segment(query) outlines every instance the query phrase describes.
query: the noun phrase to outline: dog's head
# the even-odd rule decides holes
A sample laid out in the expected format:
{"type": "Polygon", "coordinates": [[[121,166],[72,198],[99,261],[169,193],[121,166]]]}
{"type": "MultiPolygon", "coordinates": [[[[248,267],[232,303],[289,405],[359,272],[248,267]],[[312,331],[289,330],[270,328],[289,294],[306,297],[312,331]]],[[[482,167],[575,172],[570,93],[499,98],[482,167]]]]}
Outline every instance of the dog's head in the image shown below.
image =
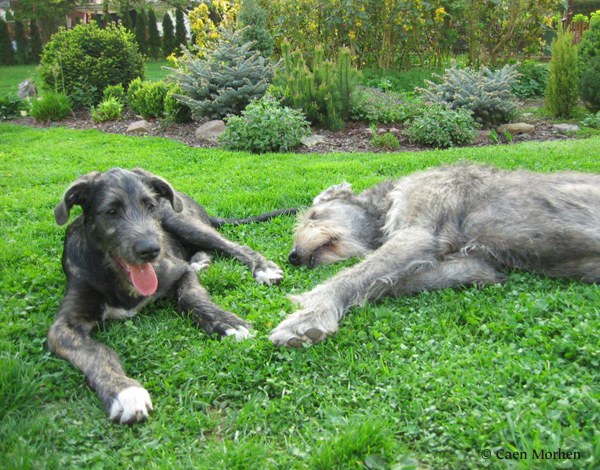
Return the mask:
{"type": "Polygon", "coordinates": [[[60,225],[66,224],[73,206],[78,205],[82,207],[84,220],[85,234],[94,247],[106,254],[107,262],[123,271],[140,294],[151,295],[157,289],[157,278],[151,263],[159,259],[163,250],[163,237],[160,222],[164,210],[182,211],[183,207],[181,199],[167,181],[142,169],[126,170],[115,168],[103,173],[95,171],[80,177],[70,185],[54,212],[56,221],[60,225]]]}
{"type": "Polygon", "coordinates": [[[331,264],[355,257],[361,257],[375,249],[380,232],[377,217],[361,199],[352,191],[350,183],[342,183],[329,188],[317,196],[313,202],[313,206],[299,216],[299,222],[296,229],[293,246],[288,258],[291,264],[299,266],[306,266],[310,269],[322,264],[331,264]]]}

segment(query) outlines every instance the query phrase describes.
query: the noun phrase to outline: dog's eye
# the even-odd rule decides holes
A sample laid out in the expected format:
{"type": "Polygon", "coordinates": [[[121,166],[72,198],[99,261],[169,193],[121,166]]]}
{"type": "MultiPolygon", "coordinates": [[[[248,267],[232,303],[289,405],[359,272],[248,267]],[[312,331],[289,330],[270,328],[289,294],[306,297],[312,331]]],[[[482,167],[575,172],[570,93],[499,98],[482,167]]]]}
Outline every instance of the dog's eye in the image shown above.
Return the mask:
{"type": "Polygon", "coordinates": [[[114,209],[110,209],[106,211],[106,214],[110,216],[114,216],[117,215],[117,210],[113,208],[114,209]]]}
{"type": "Polygon", "coordinates": [[[155,208],[156,207],[155,204],[151,203],[149,203],[147,204],[147,208],[149,211],[153,211],[155,208]]]}

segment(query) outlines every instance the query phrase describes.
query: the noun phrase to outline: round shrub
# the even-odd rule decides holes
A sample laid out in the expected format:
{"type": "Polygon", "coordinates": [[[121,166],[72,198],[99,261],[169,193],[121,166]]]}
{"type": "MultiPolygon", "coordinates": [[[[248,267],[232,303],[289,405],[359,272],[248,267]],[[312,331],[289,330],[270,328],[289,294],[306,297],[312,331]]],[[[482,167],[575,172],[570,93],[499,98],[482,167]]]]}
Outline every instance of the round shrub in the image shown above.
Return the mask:
{"type": "Polygon", "coordinates": [[[131,85],[128,94],[128,104],[133,110],[141,115],[145,119],[161,119],[165,117],[165,99],[169,90],[169,86],[162,81],[154,82],[150,81],[138,82],[136,79],[131,85]]]}
{"type": "Polygon", "coordinates": [[[469,110],[461,109],[456,110],[440,105],[433,105],[427,108],[423,115],[413,119],[404,133],[413,142],[435,148],[445,148],[470,144],[477,134],[477,124],[469,110]]]}
{"type": "Polygon", "coordinates": [[[39,73],[45,88],[51,90],[58,90],[70,95],[78,89],[80,82],[85,81],[94,91],[94,105],[102,100],[102,91],[110,85],[127,84],[138,77],[143,77],[145,69],[145,59],[139,52],[133,35],[121,26],[112,24],[101,30],[94,21],[90,24],[81,24],[70,30],[61,29],[44,48],[39,73]]]}
{"type": "Polygon", "coordinates": [[[588,110],[594,113],[598,112],[600,109],[600,56],[596,57],[593,57],[588,63],[582,74],[579,84],[579,91],[581,99],[583,100],[588,110]]]}
{"type": "Polygon", "coordinates": [[[303,137],[311,133],[309,125],[303,114],[299,111],[288,107],[281,107],[279,102],[272,97],[266,96],[261,99],[251,102],[239,116],[232,115],[227,118],[226,131],[218,138],[227,149],[258,153],[288,151],[298,145],[303,137]]]}

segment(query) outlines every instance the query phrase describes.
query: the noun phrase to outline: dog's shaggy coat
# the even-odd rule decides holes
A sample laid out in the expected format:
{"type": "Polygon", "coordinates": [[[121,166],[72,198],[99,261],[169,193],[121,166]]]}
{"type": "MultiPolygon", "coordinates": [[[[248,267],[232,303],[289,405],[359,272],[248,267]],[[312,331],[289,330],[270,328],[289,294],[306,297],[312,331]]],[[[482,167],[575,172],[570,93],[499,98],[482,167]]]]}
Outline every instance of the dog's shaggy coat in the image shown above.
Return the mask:
{"type": "Polygon", "coordinates": [[[116,352],[90,338],[90,333],[97,324],[106,319],[130,318],[142,307],[157,298],[175,296],[181,311],[189,313],[195,322],[209,334],[247,339],[251,326],[239,317],[216,306],[199,282],[197,271],[208,266],[209,258],[202,250],[218,251],[233,257],[248,266],[257,282],[268,284],[279,283],[283,273],[279,267],[254,250],[227,240],[213,228],[226,223],[244,223],[263,220],[284,213],[293,213],[294,209],[283,210],[241,220],[233,220],[210,217],[201,206],[184,194],[174,190],[167,181],[144,170],[113,169],[104,173],[94,172],[81,176],[68,189],[54,211],[58,225],[66,225],[73,205],[80,205],[84,212],[67,227],[62,262],[67,281],[66,291],[56,319],[47,334],[49,348],[82,371],[112,420],[124,423],[135,423],[147,418],[152,405],[149,395],[139,382],[126,376],[116,352]]]}
{"type": "Polygon", "coordinates": [[[540,273],[553,277],[567,277],[595,284],[600,278],[600,175],[571,172],[548,174],[523,171],[506,171],[483,166],[464,164],[422,171],[395,181],[386,181],[355,195],[347,183],[331,187],[315,198],[314,204],[300,219],[289,260],[293,264],[313,268],[319,265],[367,255],[366,259],[306,293],[292,297],[302,307],[273,329],[270,338],[275,344],[293,346],[321,341],[338,330],[338,323],[349,308],[377,298],[463,285],[498,283],[504,280],[502,269],[518,269],[540,273]]]}

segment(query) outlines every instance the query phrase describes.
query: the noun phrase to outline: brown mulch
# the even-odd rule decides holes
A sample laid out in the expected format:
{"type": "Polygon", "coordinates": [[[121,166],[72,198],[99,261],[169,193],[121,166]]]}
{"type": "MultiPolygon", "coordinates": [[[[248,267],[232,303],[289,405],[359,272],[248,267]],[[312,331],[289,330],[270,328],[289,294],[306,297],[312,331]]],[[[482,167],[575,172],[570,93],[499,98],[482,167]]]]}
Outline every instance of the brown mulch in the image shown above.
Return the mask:
{"type": "MultiPolygon", "coordinates": [[[[365,124],[356,122],[349,122],[344,130],[334,132],[316,128],[314,132],[324,137],[326,141],[309,148],[301,145],[296,148],[295,153],[329,153],[333,152],[344,153],[359,152],[363,153],[374,152],[411,152],[422,151],[431,149],[411,142],[403,135],[403,125],[380,125],[376,128],[378,133],[392,132],[400,142],[400,148],[391,151],[378,149],[370,145],[373,135],[369,126],[365,124]]],[[[122,120],[100,123],[93,122],[88,111],[75,112],[72,117],[58,123],[37,122],[31,117],[22,117],[13,119],[9,122],[25,126],[41,128],[47,128],[60,126],[78,130],[95,129],[103,132],[125,134],[127,129],[130,124],[142,118],[126,111],[122,120]]],[[[135,135],[163,137],[184,143],[190,147],[201,148],[219,147],[217,143],[203,142],[197,141],[195,135],[196,129],[202,124],[198,122],[178,124],[162,121],[150,121],[150,131],[135,135]]],[[[535,103],[528,103],[523,106],[524,114],[519,118],[519,122],[524,122],[534,125],[535,129],[532,133],[513,136],[513,143],[533,141],[538,142],[577,139],[571,135],[558,131],[549,120],[541,119],[527,112],[527,108],[538,105],[535,103]]],[[[498,145],[485,135],[481,135],[471,147],[491,145],[498,145]]],[[[509,143],[503,135],[498,135],[499,142],[504,144],[509,143]]]]}

